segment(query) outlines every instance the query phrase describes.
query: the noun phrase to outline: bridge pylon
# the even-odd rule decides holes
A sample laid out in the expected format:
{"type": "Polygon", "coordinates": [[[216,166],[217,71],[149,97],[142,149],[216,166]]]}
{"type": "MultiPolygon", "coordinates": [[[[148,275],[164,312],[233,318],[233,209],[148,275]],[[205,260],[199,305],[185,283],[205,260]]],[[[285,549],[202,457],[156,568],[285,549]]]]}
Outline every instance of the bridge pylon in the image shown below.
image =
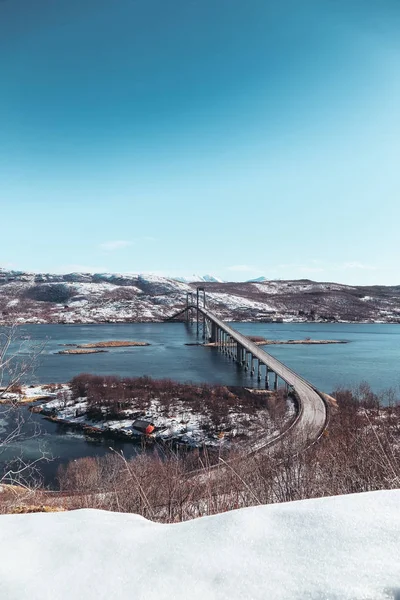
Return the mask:
{"type": "Polygon", "coordinates": [[[196,313],[197,317],[196,323],[197,327],[196,326],[197,337],[199,337],[200,323],[200,316],[201,314],[203,329],[203,339],[206,340],[206,317],[204,313],[200,313],[199,309],[201,304],[200,299],[202,291],[202,308],[206,309],[206,301],[205,288],[199,285],[196,289],[196,305],[197,309],[196,313]]]}

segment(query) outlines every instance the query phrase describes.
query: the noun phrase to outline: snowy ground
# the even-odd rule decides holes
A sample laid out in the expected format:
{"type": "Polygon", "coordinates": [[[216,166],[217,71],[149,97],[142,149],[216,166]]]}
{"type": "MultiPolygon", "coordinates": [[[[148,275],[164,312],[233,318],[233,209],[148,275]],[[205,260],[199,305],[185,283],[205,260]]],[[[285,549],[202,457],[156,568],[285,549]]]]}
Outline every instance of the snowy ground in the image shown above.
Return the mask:
{"type": "MultiPolygon", "coordinates": [[[[154,275],[93,274],[73,273],[64,275],[28,273],[0,270],[0,324],[13,323],[81,323],[151,321],[161,321],[171,316],[186,304],[186,293],[195,293],[197,284],[154,275]]],[[[382,286],[362,287],[347,286],[335,283],[322,283],[305,280],[293,281],[233,282],[223,283],[210,276],[205,276],[203,283],[206,289],[208,306],[222,318],[241,321],[267,320],[291,322],[319,321],[358,322],[400,322],[399,288],[382,286]]]]}
{"type": "Polygon", "coordinates": [[[55,386],[43,385],[21,386],[20,392],[5,392],[2,396],[2,400],[6,403],[12,402],[13,403],[23,403],[25,402],[30,403],[42,398],[56,398],[55,387],[58,391],[67,390],[68,386],[64,384],[58,384],[55,386]]]}
{"type": "MultiPolygon", "coordinates": [[[[212,431],[212,421],[208,415],[192,410],[188,404],[176,398],[166,410],[163,404],[156,398],[152,399],[146,411],[141,415],[132,416],[137,410],[133,401],[131,408],[123,411],[126,415],[125,419],[114,420],[109,418],[105,420],[92,420],[87,413],[89,407],[86,398],[70,399],[68,384],[63,384],[61,398],[53,394],[48,394],[55,399],[36,405],[36,411],[56,418],[62,422],[83,428],[87,427],[92,428],[98,432],[111,432],[120,434],[132,439],[141,439],[143,434],[133,428],[133,423],[139,417],[151,422],[156,428],[154,434],[150,434],[147,438],[153,438],[159,441],[175,441],[190,447],[200,447],[205,446],[217,448],[229,448],[232,442],[239,434],[243,436],[242,442],[248,444],[250,440],[253,448],[260,437],[264,441],[266,436],[274,437],[280,434],[280,428],[270,417],[268,409],[259,408],[256,414],[240,413],[230,411],[225,424],[230,432],[218,434],[212,431]],[[203,426],[207,422],[211,429],[205,431],[203,426]]],[[[34,388],[23,388],[22,393],[25,397],[29,391],[32,401],[47,390],[39,385],[34,388]]],[[[293,403],[289,401],[285,417],[285,427],[293,419],[296,413],[293,403]]]]}
{"type": "Polygon", "coordinates": [[[0,598],[10,600],[112,600],[151,599],[230,600],[379,600],[400,598],[400,490],[367,493],[243,509],[179,524],[165,525],[152,523],[137,515],[110,513],[93,510],[80,510],[75,512],[0,516],[0,598]]]}

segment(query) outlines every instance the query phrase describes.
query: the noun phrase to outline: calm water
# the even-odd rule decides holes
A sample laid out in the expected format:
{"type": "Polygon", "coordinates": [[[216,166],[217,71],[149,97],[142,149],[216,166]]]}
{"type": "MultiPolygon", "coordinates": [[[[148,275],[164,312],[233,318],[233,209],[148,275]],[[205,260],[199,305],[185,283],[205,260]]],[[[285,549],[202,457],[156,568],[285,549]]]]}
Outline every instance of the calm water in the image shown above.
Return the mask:
{"type": "MultiPolygon", "coordinates": [[[[122,376],[136,376],[145,374],[155,377],[168,377],[179,380],[204,381],[232,384],[249,384],[250,377],[233,368],[231,362],[214,349],[184,345],[195,341],[194,330],[189,330],[183,323],[152,323],[147,324],[73,325],[45,325],[24,327],[24,333],[31,335],[33,340],[47,342],[33,377],[32,382],[65,382],[78,373],[118,374],[122,376]],[[62,344],[91,342],[117,339],[149,342],[152,346],[112,349],[109,353],[86,355],[56,355],[57,351],[63,349],[62,344]]],[[[272,339],[330,339],[347,340],[349,344],[312,346],[269,346],[265,349],[323,390],[329,392],[339,386],[352,386],[366,379],[375,391],[400,385],[400,325],[332,324],[273,324],[235,323],[234,327],[246,334],[260,335],[272,339]]]]}
{"type": "MultiPolygon", "coordinates": [[[[103,456],[110,452],[110,447],[118,452],[122,451],[126,457],[130,458],[140,452],[141,448],[131,443],[126,443],[109,439],[101,440],[87,436],[80,432],[46,420],[37,414],[32,414],[25,407],[22,411],[22,415],[26,422],[22,428],[24,439],[18,439],[16,443],[8,443],[0,453],[0,478],[9,468],[15,458],[21,459],[26,463],[31,463],[45,454],[51,460],[38,462],[37,467],[46,485],[54,486],[58,467],[72,460],[88,456],[103,456]]],[[[13,429],[15,422],[13,417],[5,407],[0,407],[0,441],[6,437],[13,429]]]]}
{"type": "MultiPolygon", "coordinates": [[[[204,381],[234,385],[250,385],[251,378],[215,349],[184,345],[195,341],[194,331],[180,323],[146,324],[63,325],[24,326],[24,334],[32,336],[32,340],[47,343],[35,371],[30,378],[31,383],[65,382],[81,372],[127,376],[149,375],[156,378],[170,378],[183,381],[204,381]],[[108,353],[76,356],[55,354],[64,344],[116,340],[148,341],[152,346],[112,349],[108,353]]],[[[273,339],[332,339],[347,340],[349,344],[312,346],[267,346],[266,350],[312,382],[320,389],[329,393],[339,386],[352,386],[366,380],[376,392],[390,387],[400,389],[400,325],[312,324],[266,324],[238,323],[233,326],[245,334],[258,335],[273,339]]],[[[105,454],[111,446],[122,449],[127,456],[132,456],[137,450],[132,444],[92,440],[77,432],[73,432],[43,419],[38,415],[33,415],[33,422],[40,424],[42,432],[40,436],[9,447],[0,457],[0,462],[20,453],[28,460],[36,458],[42,448],[51,453],[55,460],[40,467],[47,483],[52,483],[59,464],[75,458],[105,454]]],[[[0,414],[0,441],[13,424],[3,410],[0,414]]],[[[30,424],[25,430],[32,430],[30,424]]]]}

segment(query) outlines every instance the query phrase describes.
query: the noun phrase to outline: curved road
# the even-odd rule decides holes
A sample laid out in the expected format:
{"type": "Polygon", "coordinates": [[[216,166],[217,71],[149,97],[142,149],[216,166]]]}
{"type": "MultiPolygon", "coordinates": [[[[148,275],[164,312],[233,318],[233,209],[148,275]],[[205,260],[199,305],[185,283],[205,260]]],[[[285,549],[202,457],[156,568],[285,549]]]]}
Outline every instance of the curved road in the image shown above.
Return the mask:
{"type": "MultiPolygon", "coordinates": [[[[290,428],[274,438],[269,438],[258,444],[251,450],[256,451],[272,446],[290,435],[294,443],[294,450],[303,448],[319,438],[326,427],[328,417],[326,404],[320,394],[314,386],[277,359],[259,347],[248,338],[231,327],[217,317],[206,308],[191,304],[187,307],[198,311],[230,336],[262,363],[266,365],[295,391],[299,406],[298,415],[290,428]]],[[[186,308],[173,316],[177,316],[187,310],[186,308]]]]}

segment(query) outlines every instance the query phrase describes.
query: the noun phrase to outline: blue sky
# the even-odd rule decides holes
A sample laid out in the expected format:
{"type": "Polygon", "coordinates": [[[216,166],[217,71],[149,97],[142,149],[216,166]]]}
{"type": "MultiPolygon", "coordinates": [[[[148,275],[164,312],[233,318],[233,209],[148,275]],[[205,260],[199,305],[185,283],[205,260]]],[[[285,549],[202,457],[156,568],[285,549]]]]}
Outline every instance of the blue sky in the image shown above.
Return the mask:
{"type": "Polygon", "coordinates": [[[0,5],[0,267],[49,272],[89,271],[152,272],[168,275],[214,274],[228,280],[241,280],[262,275],[272,278],[308,278],[358,284],[400,284],[398,261],[398,231],[400,219],[400,3],[396,0],[137,0],[1,0],[0,5]]]}

